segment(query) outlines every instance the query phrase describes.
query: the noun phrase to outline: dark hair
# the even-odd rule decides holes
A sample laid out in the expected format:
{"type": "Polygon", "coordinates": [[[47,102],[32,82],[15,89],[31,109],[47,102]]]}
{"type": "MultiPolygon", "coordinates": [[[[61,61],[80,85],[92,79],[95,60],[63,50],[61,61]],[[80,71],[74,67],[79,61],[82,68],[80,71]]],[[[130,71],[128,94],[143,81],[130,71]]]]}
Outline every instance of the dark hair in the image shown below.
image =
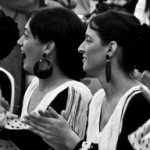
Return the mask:
{"type": "Polygon", "coordinates": [[[121,60],[121,63],[123,67],[127,72],[131,73],[135,67],[141,71],[148,69],[150,69],[149,49],[150,28],[146,25],[140,25],[140,23],[138,19],[134,16],[132,14],[121,11],[110,10],[108,11],[100,14],[92,18],[91,23],[90,21],[90,26],[93,30],[97,31],[104,44],[106,44],[110,42],[111,41],[116,41],[122,48],[123,52],[121,60]]]}
{"type": "Polygon", "coordinates": [[[83,42],[85,36],[85,32],[86,28],[82,22],[74,12],[66,8],[43,8],[38,11],[35,12],[31,18],[29,25],[34,38],[38,38],[42,43],[45,43],[49,41],[54,41],[54,42],[56,46],[56,55],[58,64],[60,68],[64,73],[64,74],[73,79],[79,80],[85,76],[85,73],[83,72],[82,65],[82,58],[81,54],[78,53],[78,49],[79,45],[83,42]]]}
{"type": "Polygon", "coordinates": [[[19,30],[17,26],[17,22],[16,24],[15,22],[11,17],[7,17],[1,9],[0,12],[0,48],[1,46],[0,55],[0,60],[1,60],[10,54],[10,53],[16,44],[18,39],[19,39],[19,30]]]}

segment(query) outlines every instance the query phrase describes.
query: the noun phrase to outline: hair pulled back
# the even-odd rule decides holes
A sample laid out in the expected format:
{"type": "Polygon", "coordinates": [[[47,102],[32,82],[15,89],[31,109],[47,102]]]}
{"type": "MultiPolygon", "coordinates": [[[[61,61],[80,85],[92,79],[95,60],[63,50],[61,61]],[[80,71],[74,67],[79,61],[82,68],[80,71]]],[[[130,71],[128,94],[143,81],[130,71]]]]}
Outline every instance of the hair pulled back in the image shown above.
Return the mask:
{"type": "Polygon", "coordinates": [[[110,42],[111,41],[116,41],[118,45],[122,46],[123,54],[121,60],[121,64],[126,71],[130,73],[132,72],[135,67],[140,71],[150,69],[149,48],[150,29],[146,24],[140,25],[140,21],[133,15],[129,13],[124,12],[122,11],[110,10],[93,17],[90,23],[90,27],[94,30],[97,31],[104,44],[106,44],[110,42]]]}

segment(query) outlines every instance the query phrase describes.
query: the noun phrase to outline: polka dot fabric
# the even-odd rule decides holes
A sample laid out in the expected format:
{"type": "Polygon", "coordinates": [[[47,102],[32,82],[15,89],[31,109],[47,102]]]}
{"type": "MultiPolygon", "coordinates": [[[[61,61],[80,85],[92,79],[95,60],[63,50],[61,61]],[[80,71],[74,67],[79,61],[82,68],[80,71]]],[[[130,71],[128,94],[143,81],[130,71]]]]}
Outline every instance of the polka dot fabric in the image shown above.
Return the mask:
{"type": "MultiPolygon", "coordinates": [[[[0,123],[1,127],[3,126],[5,128],[13,130],[13,129],[16,130],[27,129],[29,126],[24,123],[18,116],[10,113],[11,112],[8,112],[0,114],[0,123]]],[[[0,150],[19,150],[19,148],[17,148],[17,147],[12,141],[8,140],[4,140],[0,139],[0,150]]],[[[1,129],[2,131],[2,128],[1,129]]]]}
{"type": "Polygon", "coordinates": [[[19,150],[12,141],[0,140],[0,150],[19,150]]]}
{"type": "Polygon", "coordinates": [[[4,126],[5,128],[10,129],[16,129],[14,130],[19,129],[17,130],[22,129],[27,129],[29,126],[24,123],[22,119],[21,121],[20,117],[19,119],[18,116],[12,114],[8,114],[10,115],[7,115],[7,119],[5,120],[7,120],[4,126]]]}
{"type": "Polygon", "coordinates": [[[150,150],[150,120],[148,120],[144,125],[138,128],[135,132],[128,136],[129,141],[132,146],[135,150],[150,150]]]}

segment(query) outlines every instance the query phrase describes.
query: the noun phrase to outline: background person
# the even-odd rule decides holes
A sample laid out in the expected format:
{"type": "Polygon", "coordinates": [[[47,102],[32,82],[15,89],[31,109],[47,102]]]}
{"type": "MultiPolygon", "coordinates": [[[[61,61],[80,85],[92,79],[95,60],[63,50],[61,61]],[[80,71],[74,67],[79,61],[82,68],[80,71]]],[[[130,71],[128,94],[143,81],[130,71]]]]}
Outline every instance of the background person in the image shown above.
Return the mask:
{"type": "MultiPolygon", "coordinates": [[[[22,57],[20,49],[20,47],[16,44],[12,51],[5,59],[1,60],[0,65],[0,66],[4,68],[9,72],[10,72],[14,79],[15,83],[15,99],[14,104],[13,113],[20,114],[23,97],[25,90],[26,86],[25,88],[25,73],[22,67],[22,57]]],[[[6,15],[7,16],[11,17],[18,25],[20,37],[22,35],[24,31],[24,27],[27,21],[27,17],[30,12],[38,8],[39,6],[38,7],[39,0],[0,0],[0,6],[6,15]]]]}

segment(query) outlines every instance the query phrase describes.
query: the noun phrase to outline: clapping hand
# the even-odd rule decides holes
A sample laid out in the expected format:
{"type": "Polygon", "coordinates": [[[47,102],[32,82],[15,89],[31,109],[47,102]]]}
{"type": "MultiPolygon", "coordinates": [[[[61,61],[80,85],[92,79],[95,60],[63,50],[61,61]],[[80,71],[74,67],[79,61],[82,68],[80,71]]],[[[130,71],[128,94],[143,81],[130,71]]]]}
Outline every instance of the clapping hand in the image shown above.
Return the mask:
{"type": "Polygon", "coordinates": [[[44,112],[40,111],[39,112],[40,115],[36,114],[37,113],[29,114],[31,115],[25,117],[25,123],[32,127],[28,130],[30,130],[35,133],[42,137],[46,143],[48,143],[51,147],[51,143],[60,144],[64,145],[70,149],[73,149],[78,141],[80,141],[80,139],[72,130],[63,116],[65,116],[65,112],[62,112],[62,115],[59,115],[54,109],[50,107],[49,109],[44,112]]]}

